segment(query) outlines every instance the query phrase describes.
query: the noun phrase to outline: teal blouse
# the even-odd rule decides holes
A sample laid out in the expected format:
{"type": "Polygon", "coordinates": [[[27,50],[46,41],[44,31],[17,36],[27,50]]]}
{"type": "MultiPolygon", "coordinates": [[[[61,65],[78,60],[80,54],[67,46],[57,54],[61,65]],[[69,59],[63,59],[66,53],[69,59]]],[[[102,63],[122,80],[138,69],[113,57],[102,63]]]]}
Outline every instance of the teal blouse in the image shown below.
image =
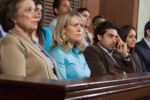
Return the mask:
{"type": "Polygon", "coordinates": [[[52,44],[51,41],[52,37],[52,33],[51,32],[47,27],[43,27],[43,31],[44,30],[46,34],[46,38],[42,32],[42,35],[44,43],[44,48],[47,53],[51,52],[50,51],[50,48],[52,44]]]}
{"type": "Polygon", "coordinates": [[[61,77],[61,79],[75,79],[86,78],[90,77],[91,72],[90,71],[84,57],[82,53],[79,52],[79,48],[78,47],[72,48],[72,50],[69,54],[69,49],[68,49],[65,51],[61,50],[59,46],[55,46],[57,47],[55,48],[49,53],[55,60],[57,64],[58,70],[61,77]]]}

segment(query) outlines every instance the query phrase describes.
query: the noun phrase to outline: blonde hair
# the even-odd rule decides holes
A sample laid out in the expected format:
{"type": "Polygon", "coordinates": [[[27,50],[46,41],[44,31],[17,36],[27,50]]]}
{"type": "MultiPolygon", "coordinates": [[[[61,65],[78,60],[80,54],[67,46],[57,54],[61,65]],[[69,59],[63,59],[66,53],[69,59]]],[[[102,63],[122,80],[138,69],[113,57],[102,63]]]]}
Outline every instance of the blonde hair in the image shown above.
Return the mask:
{"type": "MultiPolygon", "coordinates": [[[[77,12],[67,12],[65,13],[64,13],[58,17],[57,25],[56,25],[53,35],[51,50],[53,50],[58,44],[63,51],[64,51],[68,49],[69,48],[70,53],[71,51],[71,47],[69,45],[69,40],[70,40],[68,36],[66,34],[64,30],[67,26],[72,24],[72,21],[75,16],[79,17],[79,19],[80,17],[83,23],[83,19],[81,14],[77,12]]],[[[83,52],[85,48],[85,47],[82,43],[82,41],[78,41],[80,42],[75,42],[75,43],[74,45],[78,47],[79,47],[81,53],[82,52],[83,52]]],[[[83,32],[82,34],[82,39],[83,37],[83,32]]]]}

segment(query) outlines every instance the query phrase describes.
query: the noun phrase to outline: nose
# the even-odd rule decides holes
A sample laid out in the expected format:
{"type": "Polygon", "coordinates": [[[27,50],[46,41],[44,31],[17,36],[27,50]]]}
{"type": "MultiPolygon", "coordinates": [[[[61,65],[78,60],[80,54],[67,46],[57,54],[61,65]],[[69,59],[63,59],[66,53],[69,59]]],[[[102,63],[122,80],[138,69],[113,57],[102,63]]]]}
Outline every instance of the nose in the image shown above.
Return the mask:
{"type": "Polygon", "coordinates": [[[42,13],[40,13],[42,12],[38,10],[37,12],[39,13],[37,14],[41,16],[42,13]]]}
{"type": "Polygon", "coordinates": [[[34,19],[39,20],[38,15],[39,14],[35,11],[33,14],[33,18],[36,18],[34,19]]]}
{"type": "Polygon", "coordinates": [[[117,42],[117,38],[115,37],[113,37],[112,40],[113,43],[116,43],[117,42]]]}
{"type": "Polygon", "coordinates": [[[35,19],[36,17],[38,21],[40,21],[42,13],[40,12],[42,11],[36,10],[35,9],[34,15],[35,19]]]}
{"type": "Polygon", "coordinates": [[[80,25],[78,25],[78,32],[81,32],[83,29],[84,28],[80,25]]]}
{"type": "Polygon", "coordinates": [[[72,9],[69,5],[68,7],[68,11],[72,11],[72,9]]]}

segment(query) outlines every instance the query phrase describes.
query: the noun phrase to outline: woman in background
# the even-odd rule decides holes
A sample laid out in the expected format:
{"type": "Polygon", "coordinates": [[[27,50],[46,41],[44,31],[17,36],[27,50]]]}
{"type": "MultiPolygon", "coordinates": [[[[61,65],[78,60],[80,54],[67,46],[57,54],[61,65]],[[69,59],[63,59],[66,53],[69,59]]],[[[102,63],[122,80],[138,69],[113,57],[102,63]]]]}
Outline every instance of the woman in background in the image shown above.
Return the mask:
{"type": "Polygon", "coordinates": [[[121,27],[120,26],[119,33],[119,34],[121,38],[127,45],[128,52],[130,55],[133,62],[134,70],[134,72],[142,72],[143,71],[140,64],[140,61],[137,55],[134,51],[134,49],[136,42],[137,34],[134,27],[130,25],[125,25],[121,27]]]}
{"type": "Polygon", "coordinates": [[[32,39],[32,33],[36,30],[37,30],[38,21],[39,21],[37,12],[35,11],[36,9],[35,2],[32,0],[2,0],[0,4],[0,23],[5,31],[9,33],[8,34],[0,40],[0,68],[1,74],[13,76],[19,76],[31,78],[50,79],[60,79],[60,78],[55,62],[48,54],[44,53],[45,51],[32,39]]]}
{"type": "Polygon", "coordinates": [[[50,51],[50,47],[52,44],[51,45],[52,34],[48,28],[44,26],[43,27],[44,17],[44,2],[41,0],[36,0],[36,11],[38,14],[39,23],[38,21],[38,27],[36,31],[34,31],[32,36],[34,40],[42,46],[43,46],[46,52],[49,53],[50,51]]]}
{"type": "Polygon", "coordinates": [[[54,31],[52,42],[52,45],[50,54],[55,60],[58,66],[58,70],[62,79],[73,79],[86,78],[90,77],[90,71],[84,57],[82,52],[84,51],[84,46],[82,43],[84,26],[82,16],[77,12],[69,12],[63,14],[58,17],[58,21],[54,31]]]}
{"type": "Polygon", "coordinates": [[[88,46],[93,44],[93,37],[94,37],[93,33],[89,32],[88,28],[90,25],[90,13],[88,9],[86,8],[80,8],[76,10],[78,11],[76,12],[79,12],[83,17],[85,25],[84,30],[84,38],[83,42],[85,46],[88,46]]]}

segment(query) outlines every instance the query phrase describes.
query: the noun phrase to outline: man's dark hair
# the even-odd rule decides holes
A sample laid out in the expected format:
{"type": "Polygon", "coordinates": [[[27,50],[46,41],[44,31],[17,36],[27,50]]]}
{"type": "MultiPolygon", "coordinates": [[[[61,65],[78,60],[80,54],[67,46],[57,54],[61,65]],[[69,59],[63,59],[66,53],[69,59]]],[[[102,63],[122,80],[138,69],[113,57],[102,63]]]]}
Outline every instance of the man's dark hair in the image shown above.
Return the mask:
{"type": "Polygon", "coordinates": [[[94,43],[97,43],[98,41],[97,35],[99,35],[103,36],[106,32],[107,29],[115,29],[118,33],[118,26],[111,22],[107,21],[100,23],[97,25],[95,30],[94,31],[94,43]]]}
{"type": "Polygon", "coordinates": [[[144,34],[145,38],[147,35],[148,37],[147,30],[150,29],[150,21],[148,21],[145,26],[144,30],[144,34]]]}
{"type": "MultiPolygon", "coordinates": [[[[61,0],[54,0],[53,3],[53,11],[55,16],[57,16],[57,15],[54,10],[55,9],[59,9],[61,2],[61,0]]],[[[71,0],[67,0],[69,1],[71,0]]]]}
{"type": "Polygon", "coordinates": [[[92,20],[92,24],[95,24],[96,20],[100,18],[102,18],[106,19],[107,18],[103,15],[99,15],[95,16],[92,20]]]}
{"type": "Polygon", "coordinates": [[[55,8],[58,9],[59,9],[60,3],[61,5],[61,0],[54,0],[53,5],[53,11],[55,16],[57,16],[57,15],[54,10],[55,8]]]}
{"type": "Polygon", "coordinates": [[[77,12],[81,13],[85,11],[89,12],[90,11],[86,8],[81,8],[77,9],[77,12]]]}

